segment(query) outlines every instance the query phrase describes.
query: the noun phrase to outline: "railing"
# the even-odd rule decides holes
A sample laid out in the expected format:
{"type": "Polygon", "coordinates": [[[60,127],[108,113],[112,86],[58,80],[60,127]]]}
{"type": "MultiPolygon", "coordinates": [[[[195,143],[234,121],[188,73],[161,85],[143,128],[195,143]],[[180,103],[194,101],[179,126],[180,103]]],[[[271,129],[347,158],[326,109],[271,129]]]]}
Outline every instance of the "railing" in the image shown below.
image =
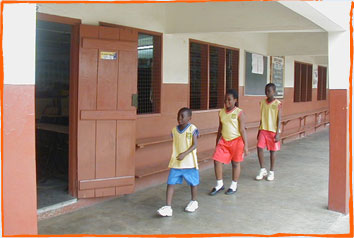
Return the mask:
{"type": "MultiPolygon", "coordinates": [[[[283,144],[285,139],[296,136],[306,135],[306,131],[307,132],[314,129],[316,131],[320,127],[330,123],[328,119],[329,112],[328,108],[324,108],[315,111],[307,112],[299,114],[295,114],[283,117],[281,123],[281,140],[283,144]],[[299,124],[298,128],[291,132],[287,133],[286,126],[289,122],[298,120],[299,124]],[[315,116],[315,124],[306,125],[306,119],[311,116],[315,116]],[[322,115],[324,116],[322,120],[322,115]]],[[[146,146],[169,142],[173,142],[171,136],[163,136],[161,137],[154,137],[142,139],[138,139],[136,142],[137,149],[142,149],[146,146]]],[[[168,170],[167,166],[164,164],[159,163],[159,164],[153,166],[153,167],[137,169],[135,177],[140,178],[147,176],[164,172],[168,170]]],[[[198,153],[198,162],[201,163],[206,162],[211,159],[212,154],[214,150],[214,149],[198,153]]],[[[209,129],[203,129],[199,130],[200,135],[201,137],[217,133],[218,128],[211,128],[209,129]]],[[[246,130],[257,129],[259,126],[259,121],[246,123],[246,130]]],[[[255,149],[257,146],[253,146],[248,149],[255,149]]]]}

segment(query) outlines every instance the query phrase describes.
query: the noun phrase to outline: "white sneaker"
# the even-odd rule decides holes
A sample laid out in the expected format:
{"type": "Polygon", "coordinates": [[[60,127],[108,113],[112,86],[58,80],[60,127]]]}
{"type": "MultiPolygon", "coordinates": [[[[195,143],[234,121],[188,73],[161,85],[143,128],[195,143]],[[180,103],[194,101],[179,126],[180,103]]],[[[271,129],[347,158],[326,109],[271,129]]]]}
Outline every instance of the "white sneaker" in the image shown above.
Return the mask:
{"type": "Polygon", "coordinates": [[[262,180],[266,175],[267,177],[267,173],[268,174],[266,169],[265,168],[261,168],[258,175],[256,176],[256,180],[262,180]]]}
{"type": "Polygon", "coordinates": [[[161,207],[161,208],[157,210],[157,213],[161,216],[165,216],[163,217],[168,216],[168,217],[172,216],[173,211],[171,207],[172,206],[165,206],[161,207]]]}
{"type": "Polygon", "coordinates": [[[198,209],[198,202],[196,201],[190,201],[186,207],[185,210],[187,212],[193,212],[198,209]]]}
{"type": "Polygon", "coordinates": [[[273,181],[274,179],[274,171],[269,171],[269,173],[267,177],[268,182],[269,181],[273,181]]]}

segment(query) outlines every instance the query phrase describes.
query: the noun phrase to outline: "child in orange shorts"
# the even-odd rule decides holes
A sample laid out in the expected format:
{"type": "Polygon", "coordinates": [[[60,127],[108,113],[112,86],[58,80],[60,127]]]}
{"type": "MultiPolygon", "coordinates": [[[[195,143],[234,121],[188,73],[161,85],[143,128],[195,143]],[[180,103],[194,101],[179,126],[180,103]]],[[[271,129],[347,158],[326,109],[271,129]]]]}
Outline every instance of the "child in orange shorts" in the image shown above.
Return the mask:
{"type": "Polygon", "coordinates": [[[208,195],[216,195],[219,191],[224,190],[223,177],[223,164],[228,164],[232,161],[232,182],[230,188],[224,193],[228,195],[233,194],[237,191],[237,183],[241,170],[240,164],[243,160],[244,156],[248,154],[248,148],[247,137],[245,127],[245,117],[242,109],[237,107],[238,95],[236,91],[232,89],[226,91],[225,100],[225,107],[219,112],[219,127],[216,140],[216,148],[213,156],[215,173],[217,184],[208,195]]]}
{"type": "Polygon", "coordinates": [[[281,111],[281,102],[274,98],[276,88],[273,83],[270,83],[265,86],[265,93],[267,98],[261,101],[261,118],[260,125],[257,137],[258,142],[257,145],[257,152],[260,166],[260,170],[257,176],[256,175],[256,180],[262,180],[265,176],[269,182],[274,180],[274,172],[275,156],[275,152],[280,150],[280,133],[281,111]],[[270,152],[270,170],[268,173],[264,165],[264,158],[263,149],[267,147],[270,152]]]}

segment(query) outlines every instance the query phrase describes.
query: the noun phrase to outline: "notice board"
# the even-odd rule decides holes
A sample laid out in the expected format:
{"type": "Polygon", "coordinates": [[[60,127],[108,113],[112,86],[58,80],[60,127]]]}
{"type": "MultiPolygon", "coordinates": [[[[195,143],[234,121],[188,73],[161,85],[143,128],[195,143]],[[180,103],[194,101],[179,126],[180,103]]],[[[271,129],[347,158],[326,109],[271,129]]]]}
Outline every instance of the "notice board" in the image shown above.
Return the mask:
{"type": "Polygon", "coordinates": [[[285,62],[285,58],[283,57],[274,56],[272,57],[271,58],[271,62],[270,81],[275,84],[276,88],[276,92],[275,97],[278,98],[283,98],[284,96],[284,74],[285,62]]]}
{"type": "Polygon", "coordinates": [[[267,83],[267,64],[268,60],[267,57],[259,54],[249,53],[251,52],[245,52],[245,64],[246,62],[245,71],[245,95],[265,95],[265,86],[267,83]]]}

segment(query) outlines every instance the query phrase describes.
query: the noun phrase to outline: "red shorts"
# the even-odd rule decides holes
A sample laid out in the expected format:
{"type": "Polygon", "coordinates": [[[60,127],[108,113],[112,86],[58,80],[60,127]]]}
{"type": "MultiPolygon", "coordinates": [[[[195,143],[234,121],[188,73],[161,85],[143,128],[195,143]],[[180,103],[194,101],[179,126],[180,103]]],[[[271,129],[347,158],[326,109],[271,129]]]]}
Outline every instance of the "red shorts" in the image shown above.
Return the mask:
{"type": "Polygon", "coordinates": [[[213,159],[220,162],[225,164],[229,164],[231,160],[235,162],[241,162],[243,161],[244,153],[244,143],[242,138],[241,136],[233,140],[229,141],[224,140],[221,136],[221,138],[216,147],[213,157],[213,159]]]}
{"type": "Polygon", "coordinates": [[[266,146],[269,151],[279,151],[280,149],[280,141],[276,142],[275,141],[275,137],[276,133],[269,131],[264,130],[260,130],[258,137],[258,140],[257,147],[264,149],[266,146]]]}

